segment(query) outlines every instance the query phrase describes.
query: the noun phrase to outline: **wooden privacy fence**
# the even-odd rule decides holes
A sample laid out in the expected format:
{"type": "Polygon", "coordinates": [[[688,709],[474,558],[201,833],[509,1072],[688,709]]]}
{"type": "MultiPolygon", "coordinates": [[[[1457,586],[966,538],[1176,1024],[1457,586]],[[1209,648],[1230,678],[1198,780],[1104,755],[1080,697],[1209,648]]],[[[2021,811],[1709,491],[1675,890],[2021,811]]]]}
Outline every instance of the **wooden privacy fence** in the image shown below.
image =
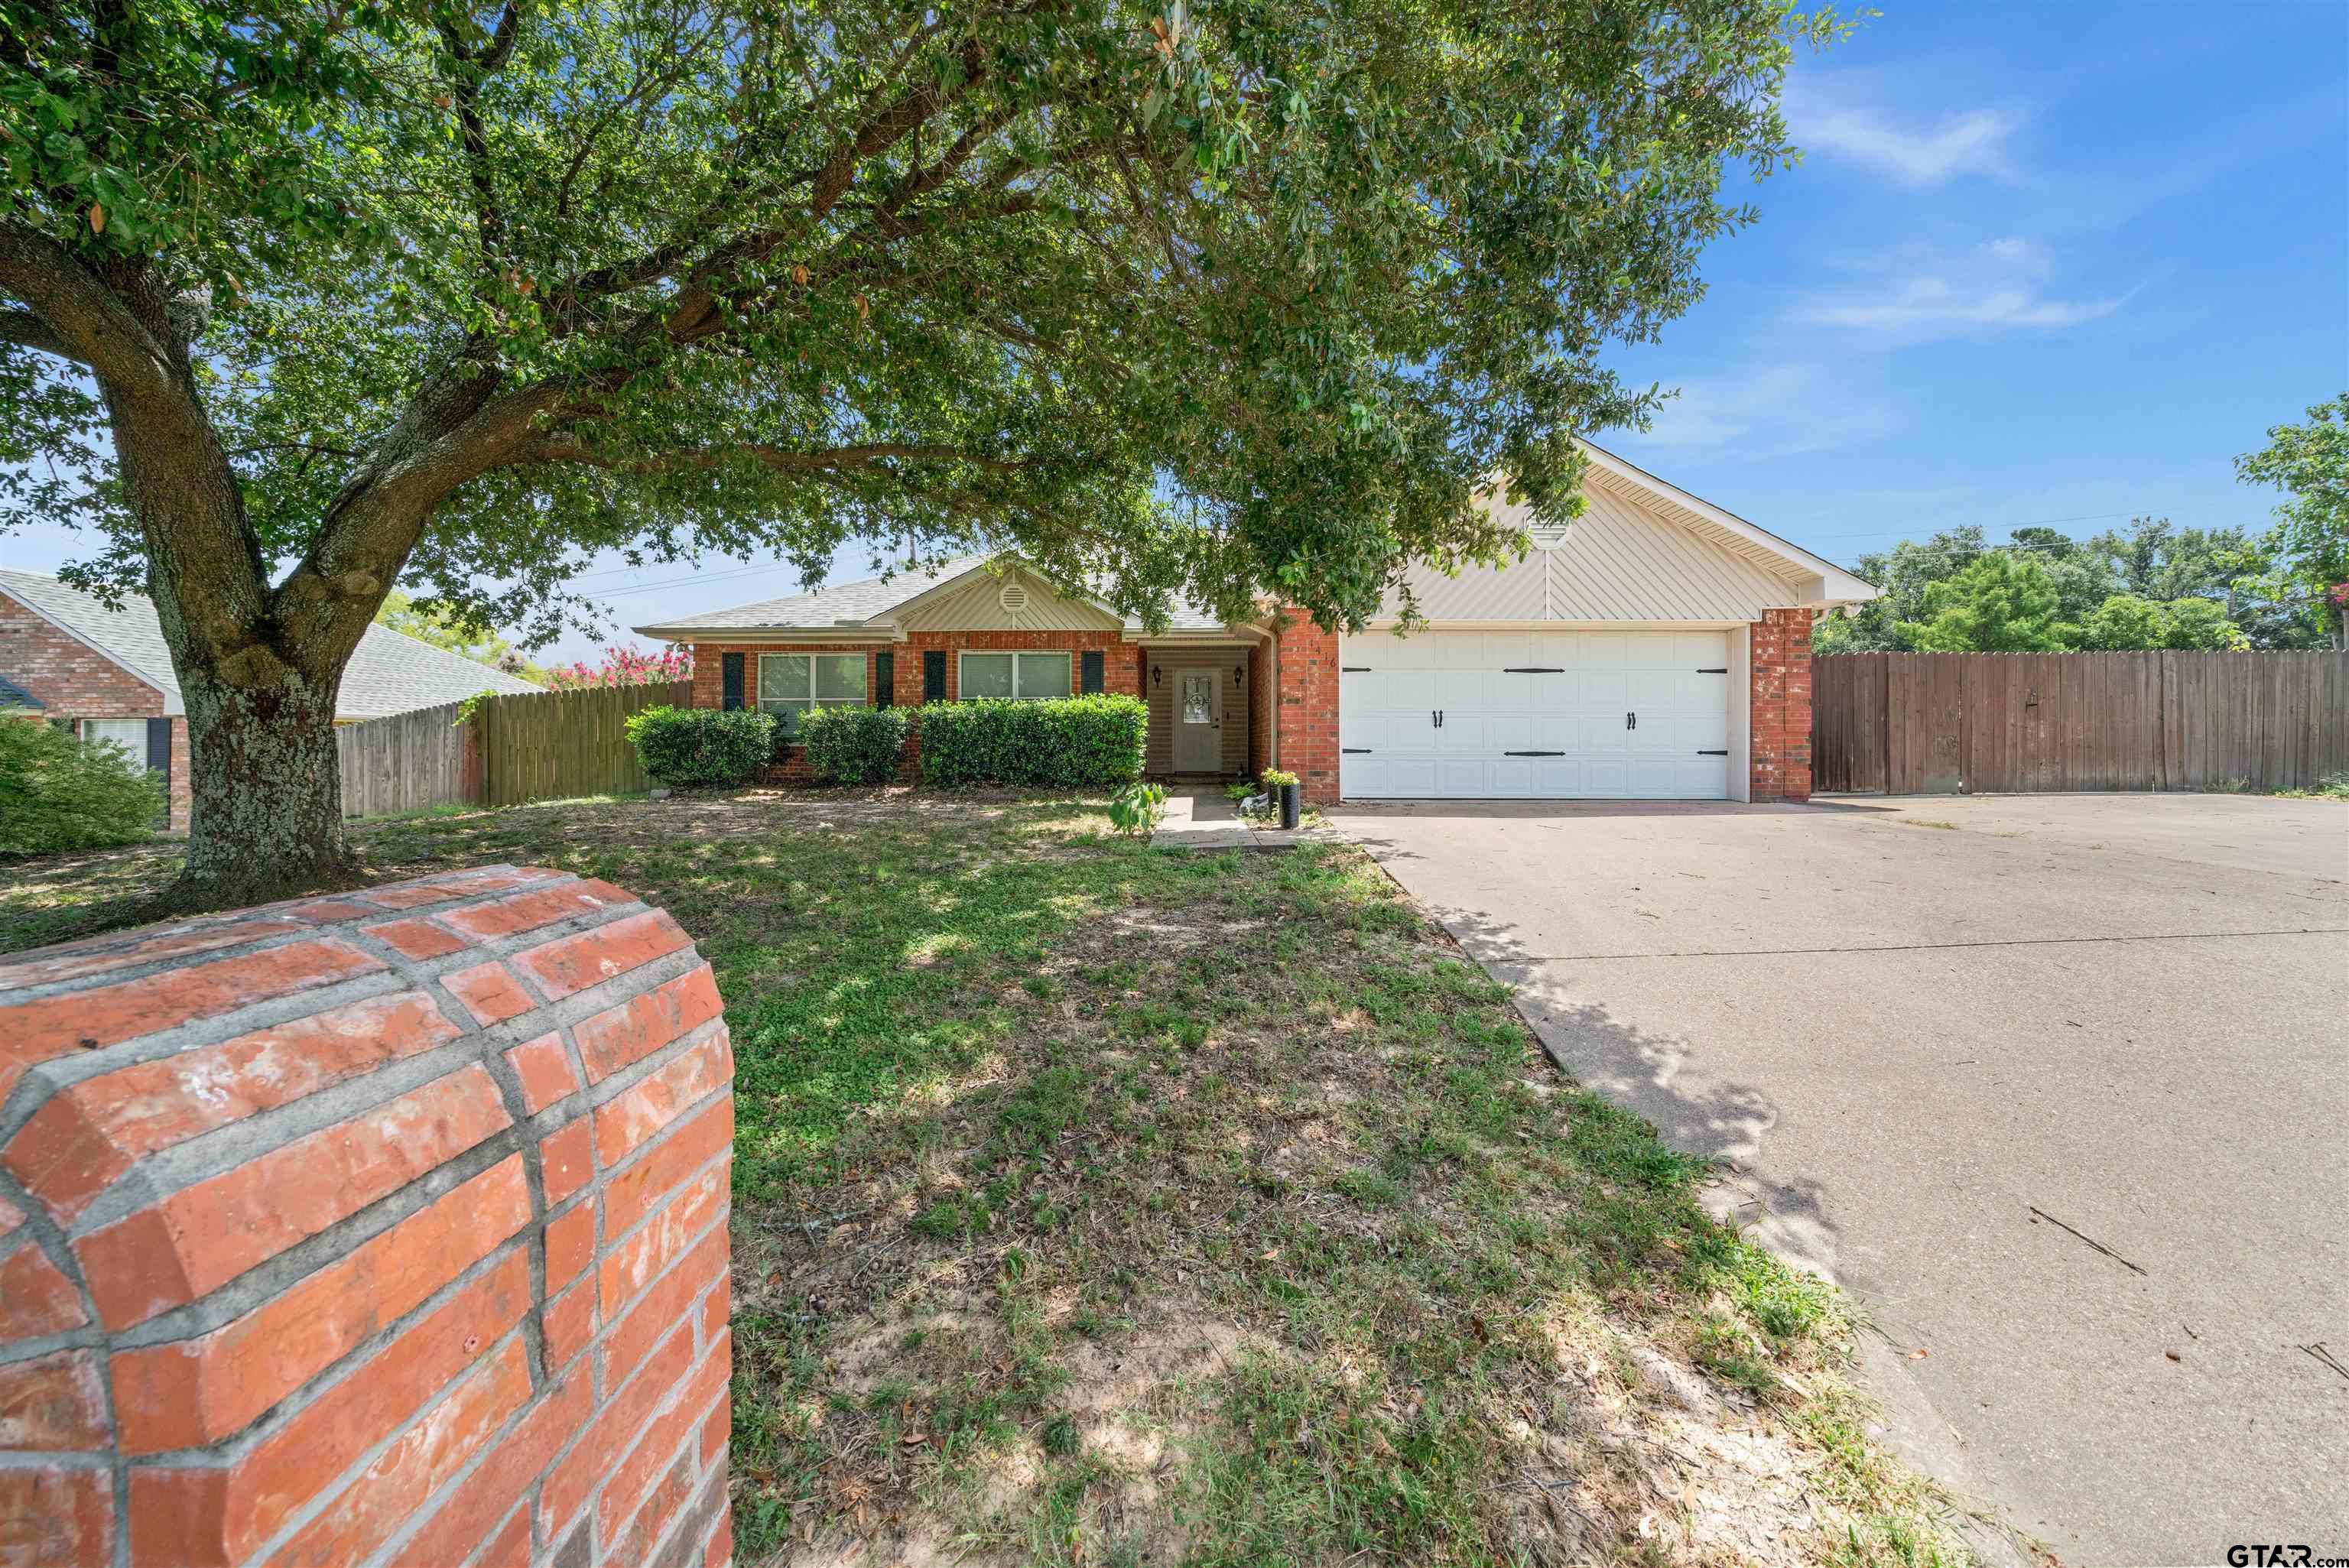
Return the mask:
{"type": "Polygon", "coordinates": [[[1813,786],[1817,791],[1902,794],[2302,788],[2349,768],[2349,655],[2334,652],[2156,652],[2078,654],[1871,654],[1821,656],[1813,660],[1813,786]]]}
{"type": "Polygon", "coordinates": [[[450,704],[336,727],[343,810],[346,816],[370,816],[413,810],[442,802],[471,800],[466,775],[467,732],[454,725],[460,705],[450,704]]]}
{"type": "Polygon", "coordinates": [[[377,815],[448,803],[501,806],[537,799],[646,789],[651,786],[625,735],[625,719],[647,707],[691,705],[690,682],[484,696],[466,724],[455,723],[461,705],[449,705],[338,727],[336,735],[345,815],[377,815]]]}

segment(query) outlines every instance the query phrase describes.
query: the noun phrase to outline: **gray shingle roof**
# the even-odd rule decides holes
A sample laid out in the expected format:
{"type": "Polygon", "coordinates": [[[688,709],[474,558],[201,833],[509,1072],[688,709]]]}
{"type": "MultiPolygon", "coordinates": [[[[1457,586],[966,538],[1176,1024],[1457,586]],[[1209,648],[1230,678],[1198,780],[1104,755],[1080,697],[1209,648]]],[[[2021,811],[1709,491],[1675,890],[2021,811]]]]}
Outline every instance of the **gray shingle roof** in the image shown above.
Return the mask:
{"type": "MultiPolygon", "coordinates": [[[[380,625],[370,625],[347,666],[339,694],[337,718],[351,719],[376,717],[458,701],[485,689],[502,693],[523,693],[540,689],[526,681],[380,625]]],[[[0,569],[0,592],[5,592],[108,658],[163,692],[176,709],[179,688],[153,603],[142,595],[124,594],[119,609],[109,609],[100,600],[48,576],[0,569]]]]}
{"type": "Polygon", "coordinates": [[[43,709],[46,705],[4,676],[0,676],[0,711],[30,709],[35,710],[43,709]]]}
{"type": "Polygon", "coordinates": [[[937,586],[985,564],[988,557],[971,556],[949,561],[936,570],[900,573],[893,577],[832,585],[805,593],[632,628],[642,635],[660,635],[675,630],[740,630],[823,627],[863,623],[937,586]]]}
{"type": "MultiPolygon", "coordinates": [[[[916,597],[987,564],[990,557],[970,556],[949,561],[934,571],[905,572],[886,579],[870,579],[632,628],[637,634],[674,642],[693,640],[678,634],[698,632],[804,630],[862,625],[891,613],[916,597]]],[[[1221,630],[1223,621],[1186,601],[1177,601],[1169,618],[1171,630],[1221,630]]],[[[1133,632],[1143,629],[1140,618],[1128,615],[1125,625],[1133,632]]]]}

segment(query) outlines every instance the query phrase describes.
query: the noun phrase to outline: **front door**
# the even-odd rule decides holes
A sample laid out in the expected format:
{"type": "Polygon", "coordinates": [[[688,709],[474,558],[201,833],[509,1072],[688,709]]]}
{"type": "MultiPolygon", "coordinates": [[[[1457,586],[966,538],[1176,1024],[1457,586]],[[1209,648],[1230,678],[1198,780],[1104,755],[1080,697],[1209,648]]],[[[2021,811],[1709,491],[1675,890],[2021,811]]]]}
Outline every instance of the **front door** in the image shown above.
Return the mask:
{"type": "Polygon", "coordinates": [[[1174,673],[1176,707],[1173,757],[1176,773],[1220,774],[1223,770],[1222,707],[1216,670],[1191,669],[1174,673]]]}

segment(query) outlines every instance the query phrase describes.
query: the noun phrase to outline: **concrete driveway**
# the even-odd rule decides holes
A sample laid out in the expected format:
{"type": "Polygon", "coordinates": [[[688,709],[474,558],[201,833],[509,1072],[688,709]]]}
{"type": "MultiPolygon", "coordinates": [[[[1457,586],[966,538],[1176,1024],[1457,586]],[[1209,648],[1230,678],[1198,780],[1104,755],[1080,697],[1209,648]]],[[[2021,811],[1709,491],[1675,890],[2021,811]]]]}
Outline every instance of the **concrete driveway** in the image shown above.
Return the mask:
{"type": "Polygon", "coordinates": [[[2211,1563],[2233,1542],[2312,1542],[2318,1556],[2349,1552],[2349,806],[2209,795],[1824,799],[1808,807],[1670,803],[1422,803],[1340,810],[1335,818],[1506,981],[1556,1056],[1587,1083],[1650,1118],[1671,1141],[1735,1166],[1721,1197],[1767,1243],[1826,1271],[1857,1294],[1883,1337],[1869,1357],[1903,1446],[2075,1564],[2211,1563]]]}

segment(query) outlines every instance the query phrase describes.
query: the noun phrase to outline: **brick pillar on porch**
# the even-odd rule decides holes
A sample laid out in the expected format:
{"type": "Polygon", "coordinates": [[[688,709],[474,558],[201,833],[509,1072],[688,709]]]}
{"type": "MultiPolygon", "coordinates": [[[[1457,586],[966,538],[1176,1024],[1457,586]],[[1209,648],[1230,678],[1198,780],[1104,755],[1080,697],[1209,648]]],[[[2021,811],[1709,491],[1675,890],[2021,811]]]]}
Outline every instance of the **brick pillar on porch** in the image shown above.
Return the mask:
{"type": "Polygon", "coordinates": [[[1337,636],[1316,624],[1303,609],[1289,605],[1283,610],[1278,625],[1278,767],[1299,774],[1306,801],[1333,805],[1339,798],[1339,707],[1340,671],[1337,636]]]}
{"type": "Polygon", "coordinates": [[[1772,609],[1752,625],[1750,641],[1751,798],[1754,801],[1775,800],[1806,801],[1812,790],[1810,634],[1812,613],[1805,609],[1772,609]]]}

